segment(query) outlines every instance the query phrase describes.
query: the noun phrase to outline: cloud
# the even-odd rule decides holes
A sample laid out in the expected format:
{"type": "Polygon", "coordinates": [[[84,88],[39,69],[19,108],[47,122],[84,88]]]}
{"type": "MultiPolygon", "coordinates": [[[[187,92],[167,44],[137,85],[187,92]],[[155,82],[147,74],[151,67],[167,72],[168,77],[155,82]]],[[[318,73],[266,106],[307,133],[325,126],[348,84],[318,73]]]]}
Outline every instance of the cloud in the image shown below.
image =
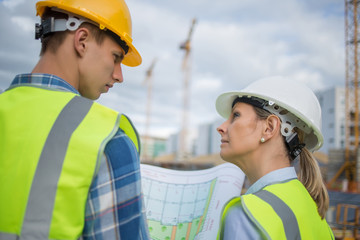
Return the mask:
{"type": "Polygon", "coordinates": [[[13,24],[14,22],[14,27],[27,32],[31,32],[34,31],[34,27],[35,23],[32,18],[24,17],[13,17],[10,19],[13,24]]]}
{"type": "MultiPolygon", "coordinates": [[[[241,89],[254,80],[270,76],[283,75],[305,83],[314,90],[319,90],[333,86],[343,86],[345,69],[344,26],[344,3],[336,0],[290,0],[284,1],[276,0],[259,2],[248,0],[241,1],[233,0],[188,0],[160,1],[132,0],[127,2],[132,16],[134,45],[142,55],[143,64],[135,68],[123,67],[124,83],[117,85],[106,95],[102,95],[98,102],[126,114],[131,118],[141,134],[145,131],[147,100],[147,86],[143,84],[146,72],[154,58],[158,58],[153,71],[152,85],[151,118],[151,134],[163,136],[178,131],[181,125],[183,94],[182,89],[184,77],[181,67],[185,52],[178,48],[186,38],[193,18],[198,18],[192,37],[191,67],[189,127],[195,129],[199,124],[208,122],[218,117],[214,107],[217,96],[222,92],[241,89]]],[[[41,42],[34,40],[33,24],[39,20],[35,15],[35,0],[19,1],[7,0],[0,2],[0,27],[2,34],[0,41],[0,88],[5,88],[10,82],[15,74],[30,71],[37,61],[41,42]]]]}
{"type": "Polygon", "coordinates": [[[22,4],[25,0],[2,0],[1,3],[2,4],[6,7],[10,9],[15,9],[18,5],[22,4]]]}

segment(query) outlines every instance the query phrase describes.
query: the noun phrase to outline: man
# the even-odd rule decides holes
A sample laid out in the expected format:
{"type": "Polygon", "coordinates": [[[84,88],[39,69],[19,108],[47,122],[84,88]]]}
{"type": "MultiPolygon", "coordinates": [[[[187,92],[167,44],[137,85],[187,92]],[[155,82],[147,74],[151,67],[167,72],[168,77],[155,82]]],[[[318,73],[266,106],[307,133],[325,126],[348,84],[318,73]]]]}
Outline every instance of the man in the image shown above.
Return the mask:
{"type": "Polygon", "coordinates": [[[149,239],[141,189],[139,162],[139,139],[136,131],[127,117],[92,101],[123,80],[121,65],[136,66],[141,63],[141,57],[133,45],[131,37],[131,18],[126,3],[122,0],[105,0],[99,1],[77,0],[49,0],[37,2],[36,8],[42,24],[36,24],[36,38],[41,38],[42,46],[39,60],[31,73],[17,75],[7,90],[0,95],[0,239],[110,239],[149,239]]]}

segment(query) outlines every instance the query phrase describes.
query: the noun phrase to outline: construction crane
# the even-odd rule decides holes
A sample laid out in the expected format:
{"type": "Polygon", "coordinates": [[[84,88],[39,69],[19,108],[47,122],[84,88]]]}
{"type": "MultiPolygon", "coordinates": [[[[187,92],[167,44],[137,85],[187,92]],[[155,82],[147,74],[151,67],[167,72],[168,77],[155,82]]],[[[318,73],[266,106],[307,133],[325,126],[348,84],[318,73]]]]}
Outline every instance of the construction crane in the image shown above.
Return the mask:
{"type": "Polygon", "coordinates": [[[146,76],[144,81],[143,84],[148,86],[147,87],[147,98],[146,115],[145,134],[143,149],[143,158],[144,160],[148,160],[151,158],[148,153],[148,145],[150,136],[149,133],[150,122],[151,114],[152,94],[152,86],[153,84],[152,75],[155,64],[157,60],[158,59],[154,58],[150,66],[146,72],[146,76]]]}
{"type": "Polygon", "coordinates": [[[196,18],[193,18],[187,39],[180,45],[180,49],[186,51],[182,63],[182,70],[184,75],[183,84],[183,103],[182,116],[181,127],[179,147],[178,160],[182,161],[188,157],[188,153],[186,148],[188,135],[188,126],[189,104],[190,97],[189,90],[189,84],[191,76],[191,64],[189,63],[190,59],[191,49],[191,39],[196,21],[196,18]]]}
{"type": "Polygon", "coordinates": [[[359,156],[359,79],[359,46],[360,37],[358,36],[359,32],[359,21],[360,15],[358,11],[359,6],[359,2],[353,0],[351,1],[345,0],[345,29],[346,53],[345,66],[346,70],[345,81],[345,127],[346,131],[345,144],[345,160],[343,165],[329,182],[327,187],[331,188],[334,182],[344,173],[349,183],[347,190],[353,192],[360,191],[360,174],[359,165],[357,169],[356,163],[359,156]]]}

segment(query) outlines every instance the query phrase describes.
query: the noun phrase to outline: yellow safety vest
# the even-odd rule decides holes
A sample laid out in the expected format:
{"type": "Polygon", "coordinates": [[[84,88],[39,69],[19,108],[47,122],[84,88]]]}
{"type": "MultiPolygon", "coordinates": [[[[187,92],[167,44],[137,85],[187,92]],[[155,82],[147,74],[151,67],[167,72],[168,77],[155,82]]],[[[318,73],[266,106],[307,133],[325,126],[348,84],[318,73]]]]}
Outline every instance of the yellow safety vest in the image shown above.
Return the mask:
{"type": "Polygon", "coordinates": [[[245,212],[252,221],[260,230],[264,239],[285,240],[293,240],[297,239],[312,240],[320,240],[334,239],[333,234],[325,219],[322,219],[318,213],[316,204],[311,197],[301,182],[296,179],[288,182],[270,185],[256,193],[244,195],[231,199],[225,206],[223,210],[218,239],[223,239],[225,219],[227,214],[233,205],[241,204],[245,212]]]}
{"type": "Polygon", "coordinates": [[[21,239],[78,239],[81,235],[84,225],[86,203],[89,189],[98,169],[106,144],[116,133],[120,126],[134,143],[135,147],[139,150],[139,139],[135,130],[127,117],[88,99],[79,96],[73,93],[28,86],[19,86],[0,94],[0,239],[4,240],[21,239]]]}

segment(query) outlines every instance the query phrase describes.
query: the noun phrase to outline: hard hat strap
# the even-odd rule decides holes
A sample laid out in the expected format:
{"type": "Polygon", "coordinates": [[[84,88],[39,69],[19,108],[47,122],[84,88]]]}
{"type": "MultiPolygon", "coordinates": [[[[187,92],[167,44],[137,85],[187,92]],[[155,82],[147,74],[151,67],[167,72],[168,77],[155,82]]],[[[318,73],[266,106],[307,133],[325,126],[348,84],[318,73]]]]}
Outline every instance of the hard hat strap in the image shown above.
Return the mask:
{"type": "MultiPolygon", "coordinates": [[[[47,18],[41,20],[41,24],[35,23],[35,39],[42,39],[48,35],[54,32],[59,32],[68,30],[70,31],[74,31],[78,29],[82,23],[86,22],[94,25],[98,27],[98,24],[89,20],[76,15],[69,15],[68,19],[59,19],[52,17],[47,18]]],[[[114,39],[114,41],[118,43],[123,49],[126,55],[129,50],[129,46],[116,34],[108,29],[105,29],[106,33],[107,34],[114,39]]],[[[66,12],[60,11],[61,12],[65,13],[66,12]]],[[[56,11],[59,11],[57,8],[56,11]]]]}
{"type": "Polygon", "coordinates": [[[262,99],[257,97],[251,96],[239,96],[234,100],[232,104],[232,108],[239,102],[243,102],[251,105],[265,110],[272,114],[273,114],[279,117],[281,121],[281,133],[284,138],[286,146],[290,155],[293,160],[301,153],[302,149],[305,145],[305,144],[300,143],[298,136],[294,129],[296,127],[308,134],[311,132],[311,128],[304,123],[303,121],[287,110],[279,106],[273,102],[262,99]]]}
{"type": "Polygon", "coordinates": [[[264,109],[274,114],[280,118],[282,123],[281,124],[281,134],[285,137],[287,137],[291,135],[295,127],[299,128],[307,134],[310,134],[312,130],[311,129],[310,127],[299,118],[287,110],[281,107],[274,103],[269,101],[269,104],[265,105],[264,109]]]}
{"type": "Polygon", "coordinates": [[[59,32],[68,30],[73,31],[77,30],[82,23],[85,22],[89,22],[85,19],[81,19],[71,16],[70,15],[68,19],[56,19],[53,17],[41,20],[41,24],[36,23],[35,28],[35,39],[37,39],[45,37],[49,34],[55,32],[59,32]]]}
{"type": "Polygon", "coordinates": [[[232,105],[232,109],[234,107],[236,103],[241,102],[249,104],[259,108],[264,109],[264,107],[267,103],[268,102],[262,99],[251,96],[252,97],[244,96],[240,96],[242,97],[238,97],[233,101],[232,105]]]}
{"type": "Polygon", "coordinates": [[[277,116],[281,119],[281,132],[284,137],[289,137],[292,132],[294,127],[297,127],[302,130],[306,133],[308,134],[312,131],[311,130],[305,123],[293,114],[287,110],[281,107],[274,103],[275,102],[265,100],[257,97],[251,96],[239,96],[234,100],[232,104],[232,109],[237,102],[243,102],[265,110],[277,116]]]}

